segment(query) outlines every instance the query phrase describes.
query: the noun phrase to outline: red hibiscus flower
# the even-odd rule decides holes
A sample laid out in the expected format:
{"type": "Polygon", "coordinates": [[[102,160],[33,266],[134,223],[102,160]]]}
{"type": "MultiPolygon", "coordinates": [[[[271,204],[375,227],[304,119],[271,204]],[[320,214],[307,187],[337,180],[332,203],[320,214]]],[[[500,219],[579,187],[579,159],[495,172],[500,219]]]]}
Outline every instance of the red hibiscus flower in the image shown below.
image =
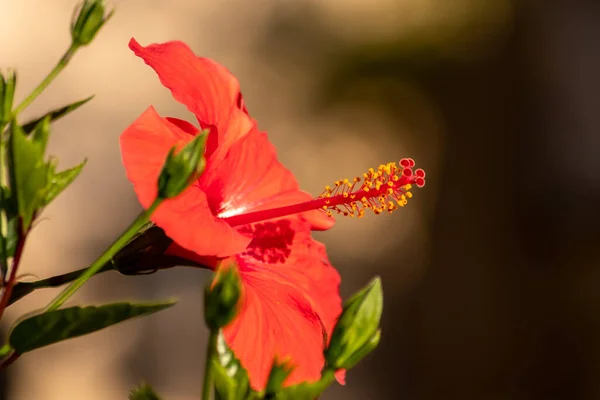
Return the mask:
{"type": "MultiPolygon", "coordinates": [[[[201,178],[177,198],[165,201],[151,218],[176,244],[169,249],[169,253],[207,263],[207,257],[232,258],[238,264],[243,283],[243,294],[238,317],[224,331],[225,338],[249,373],[252,386],[258,389],[264,388],[274,356],[290,357],[295,368],[286,384],[319,379],[324,360],[322,354],[325,339],[331,331],[341,310],[339,291],[339,275],[329,263],[323,245],[311,239],[309,229],[325,229],[333,226],[333,220],[319,212],[310,210],[285,219],[276,219],[264,222],[229,224],[225,218],[245,213],[312,200],[310,195],[300,191],[293,175],[279,163],[272,145],[248,115],[239,90],[239,84],[226,69],[210,60],[195,57],[187,46],[179,41],[145,47],[132,40],[129,47],[157,72],[163,84],[196,115],[201,128],[210,130],[206,153],[206,169],[201,178]]],[[[143,206],[148,207],[156,196],[158,176],[170,147],[184,145],[199,133],[199,129],[182,120],[160,117],[151,106],[121,136],[122,155],[127,174],[143,206]]]]}
{"type": "MultiPolygon", "coordinates": [[[[332,213],[361,217],[368,208],[378,214],[385,210],[391,212],[406,203],[411,183],[423,186],[425,173],[421,170],[413,171],[414,161],[404,158],[397,167],[395,163],[383,165],[351,181],[338,181],[315,199],[300,190],[294,176],[277,159],[275,150],[247,112],[237,80],[223,67],[208,59],[196,57],[186,45],[180,42],[171,42],[143,47],[132,39],[129,47],[156,71],[163,85],[170,89],[174,98],[185,105],[197,118],[200,128],[210,130],[205,151],[206,167],[203,175],[178,197],[164,201],[151,218],[175,243],[169,253],[211,265],[229,258],[238,264],[243,284],[243,292],[239,315],[224,332],[227,341],[249,373],[252,387],[263,390],[274,356],[289,357],[296,368],[285,384],[317,380],[324,362],[322,350],[341,310],[339,291],[339,275],[329,263],[323,245],[310,238],[310,230],[330,228],[333,224],[332,213]]],[[[178,119],[160,117],[151,106],[121,135],[121,149],[126,172],[142,205],[147,208],[156,197],[158,176],[168,152],[174,146],[183,146],[201,131],[196,126],[178,119]]]]}

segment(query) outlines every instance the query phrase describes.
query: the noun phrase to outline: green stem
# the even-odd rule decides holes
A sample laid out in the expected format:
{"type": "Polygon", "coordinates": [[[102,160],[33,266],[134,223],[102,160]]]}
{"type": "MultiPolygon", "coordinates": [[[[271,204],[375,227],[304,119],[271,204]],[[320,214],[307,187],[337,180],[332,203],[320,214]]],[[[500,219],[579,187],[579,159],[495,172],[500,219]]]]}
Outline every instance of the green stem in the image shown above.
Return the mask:
{"type": "Polygon", "coordinates": [[[13,111],[12,116],[14,118],[35,100],[49,85],[56,77],[67,65],[73,56],[80,46],[80,44],[72,43],[65,53],[54,68],[52,70],[40,84],[34,89],[32,93],[19,104],[13,111]]]}
{"type": "MultiPolygon", "coordinates": [[[[6,280],[6,275],[8,267],[8,258],[6,254],[7,249],[6,244],[6,240],[8,237],[8,219],[5,210],[0,209],[0,235],[5,239],[1,241],[0,246],[3,246],[0,250],[1,254],[0,261],[0,270],[2,275],[1,280],[3,284],[6,280]]],[[[0,123],[0,187],[8,187],[7,180],[8,179],[6,170],[7,166],[7,152],[4,134],[5,124],[0,123]]],[[[5,202],[3,190],[0,194],[0,202],[5,202]]]]}
{"type": "MultiPolygon", "coordinates": [[[[31,282],[19,282],[14,286],[8,305],[12,304],[29,294],[38,289],[59,287],[60,286],[70,283],[80,277],[88,268],[88,267],[70,272],[31,282]]],[[[116,265],[112,262],[109,262],[102,267],[96,274],[117,269],[116,265]]]]}
{"type": "Polygon", "coordinates": [[[161,203],[163,199],[157,199],[148,209],[141,213],[138,217],[122,235],[92,264],[69,286],[52,301],[46,309],[46,312],[56,310],[67,300],[93,276],[98,272],[114,257],[116,253],[128,243],[149,220],[150,216],[161,203]]]}
{"type": "Polygon", "coordinates": [[[12,347],[8,344],[4,344],[0,349],[0,359],[5,357],[12,351],[12,347]]]}
{"type": "Polygon", "coordinates": [[[212,362],[215,354],[217,341],[218,333],[217,331],[211,331],[209,337],[207,349],[204,377],[202,395],[202,400],[209,400],[211,391],[212,383],[212,362]]]}
{"type": "Polygon", "coordinates": [[[330,386],[335,380],[336,379],[335,374],[335,370],[328,368],[327,368],[322,371],[322,375],[319,384],[321,384],[323,388],[326,388],[330,386]]]}

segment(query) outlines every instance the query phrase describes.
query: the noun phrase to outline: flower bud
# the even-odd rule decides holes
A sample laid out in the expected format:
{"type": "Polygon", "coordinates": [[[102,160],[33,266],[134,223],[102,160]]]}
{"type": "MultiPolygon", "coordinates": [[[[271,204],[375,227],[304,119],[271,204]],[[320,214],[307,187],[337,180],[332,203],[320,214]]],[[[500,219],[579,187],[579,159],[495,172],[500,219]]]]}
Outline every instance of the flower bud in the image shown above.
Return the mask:
{"type": "Polygon", "coordinates": [[[12,107],[16,83],[16,72],[13,70],[8,70],[5,75],[0,73],[0,127],[5,126],[11,119],[12,107]]]}
{"type": "Polygon", "coordinates": [[[204,297],[205,319],[207,326],[213,331],[224,327],[231,322],[237,313],[237,305],[241,292],[241,283],[236,264],[232,264],[220,266],[217,270],[213,281],[210,286],[206,288],[204,297]]]}
{"type": "Polygon", "coordinates": [[[383,307],[383,296],[380,278],[376,277],[364,288],[350,298],[347,302],[332,334],[329,346],[325,353],[328,366],[336,370],[343,369],[349,369],[375,348],[379,342],[380,336],[379,325],[383,307]]]}
{"type": "Polygon", "coordinates": [[[90,43],[103,25],[107,22],[114,12],[112,9],[107,12],[104,0],[84,0],[76,9],[72,19],[71,28],[72,42],[77,45],[86,45],[90,43]]]}
{"type": "Polygon", "coordinates": [[[193,181],[197,179],[204,170],[205,164],[204,150],[207,134],[205,133],[200,133],[194,139],[178,152],[173,147],[168,155],[158,180],[158,197],[165,199],[175,197],[185,190],[193,181]]]}

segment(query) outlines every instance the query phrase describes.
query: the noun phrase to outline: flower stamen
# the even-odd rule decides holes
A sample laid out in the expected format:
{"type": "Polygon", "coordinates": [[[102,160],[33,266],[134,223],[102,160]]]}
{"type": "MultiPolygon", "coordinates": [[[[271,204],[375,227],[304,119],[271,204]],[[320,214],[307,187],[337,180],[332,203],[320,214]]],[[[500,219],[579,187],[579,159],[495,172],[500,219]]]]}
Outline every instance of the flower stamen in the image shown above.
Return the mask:
{"type": "Polygon", "coordinates": [[[377,170],[371,168],[361,177],[356,177],[351,180],[345,179],[334,182],[333,186],[326,186],[323,192],[315,199],[305,202],[281,207],[229,216],[222,219],[231,226],[239,226],[314,210],[318,210],[331,217],[336,213],[344,216],[360,218],[364,216],[367,209],[371,210],[377,215],[385,211],[392,213],[400,207],[404,207],[412,196],[411,190],[413,184],[419,187],[425,186],[425,172],[421,169],[413,170],[415,163],[411,158],[404,158],[397,164],[393,162],[380,165],[377,170]]]}
{"type": "Polygon", "coordinates": [[[425,172],[421,169],[413,170],[415,163],[411,158],[401,159],[398,166],[395,162],[380,165],[377,170],[370,168],[363,176],[361,187],[356,188],[356,184],[362,180],[357,176],[350,185],[347,179],[343,181],[337,181],[334,190],[328,185],[318,198],[327,198],[326,204],[320,210],[331,216],[335,212],[342,215],[361,218],[364,214],[366,209],[371,209],[375,214],[379,214],[386,210],[391,213],[400,207],[404,207],[412,196],[410,190],[413,184],[421,188],[425,183],[425,172]],[[342,186],[337,183],[344,183],[342,186]]]}

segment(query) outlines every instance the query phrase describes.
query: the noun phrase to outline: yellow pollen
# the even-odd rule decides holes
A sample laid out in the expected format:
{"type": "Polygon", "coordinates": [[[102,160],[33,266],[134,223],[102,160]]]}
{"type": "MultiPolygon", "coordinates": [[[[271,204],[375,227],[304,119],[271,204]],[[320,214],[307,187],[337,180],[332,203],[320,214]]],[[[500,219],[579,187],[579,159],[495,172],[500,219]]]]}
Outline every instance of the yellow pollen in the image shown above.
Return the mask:
{"type": "Polygon", "coordinates": [[[376,214],[380,214],[385,211],[392,212],[407,204],[412,195],[409,191],[412,187],[411,183],[416,182],[424,176],[422,171],[415,174],[405,173],[407,168],[411,169],[415,162],[407,163],[404,158],[399,165],[393,162],[380,165],[376,168],[369,168],[367,172],[353,178],[335,181],[334,187],[325,186],[325,191],[318,197],[325,200],[320,203],[324,212],[330,216],[335,212],[345,216],[360,218],[364,216],[365,210],[370,209],[376,214]]]}

